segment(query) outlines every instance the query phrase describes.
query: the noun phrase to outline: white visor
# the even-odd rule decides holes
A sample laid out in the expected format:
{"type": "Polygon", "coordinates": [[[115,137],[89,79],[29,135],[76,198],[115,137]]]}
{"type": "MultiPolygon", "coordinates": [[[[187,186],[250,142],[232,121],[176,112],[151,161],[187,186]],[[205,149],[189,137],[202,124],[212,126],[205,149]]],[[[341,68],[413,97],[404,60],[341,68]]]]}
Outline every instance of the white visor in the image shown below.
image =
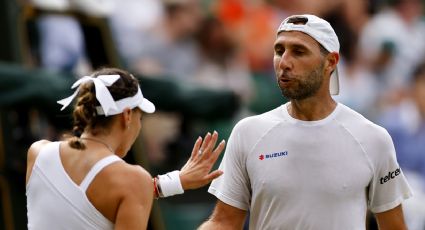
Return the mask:
{"type": "Polygon", "coordinates": [[[155,107],[153,103],[143,97],[140,87],[138,87],[138,92],[133,96],[121,99],[122,100],[115,101],[106,86],[110,86],[120,78],[120,75],[100,75],[95,78],[90,76],[86,76],[78,80],[72,85],[71,89],[77,88],[72,95],[57,102],[62,105],[61,111],[66,108],[78,94],[81,85],[88,82],[92,81],[94,83],[96,94],[96,98],[99,102],[100,106],[97,106],[96,109],[97,115],[103,115],[107,116],[119,114],[123,112],[126,107],[132,109],[138,107],[143,111],[147,113],[152,113],[155,111],[155,107]]]}
{"type": "MultiPolygon", "coordinates": [[[[147,113],[153,113],[155,110],[155,105],[147,99],[143,97],[143,95],[139,87],[138,92],[134,96],[126,98],[121,99],[117,101],[115,101],[116,108],[110,108],[108,112],[107,111],[107,116],[109,116],[119,114],[123,112],[125,108],[128,108],[133,109],[136,107],[147,113]]],[[[97,106],[96,109],[97,115],[105,115],[105,111],[103,110],[102,106],[97,106]]]]}

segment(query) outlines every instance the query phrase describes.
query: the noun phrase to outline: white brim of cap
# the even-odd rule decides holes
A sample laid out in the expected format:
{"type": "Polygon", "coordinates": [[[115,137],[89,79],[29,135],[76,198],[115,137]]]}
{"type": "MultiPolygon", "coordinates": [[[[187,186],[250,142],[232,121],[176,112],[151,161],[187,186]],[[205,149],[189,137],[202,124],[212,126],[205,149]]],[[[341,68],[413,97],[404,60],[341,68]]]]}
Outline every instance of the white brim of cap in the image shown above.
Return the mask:
{"type": "Polygon", "coordinates": [[[142,111],[147,113],[151,113],[155,112],[155,105],[147,99],[145,98],[144,97],[142,101],[138,106],[138,108],[142,110],[142,111]]]}

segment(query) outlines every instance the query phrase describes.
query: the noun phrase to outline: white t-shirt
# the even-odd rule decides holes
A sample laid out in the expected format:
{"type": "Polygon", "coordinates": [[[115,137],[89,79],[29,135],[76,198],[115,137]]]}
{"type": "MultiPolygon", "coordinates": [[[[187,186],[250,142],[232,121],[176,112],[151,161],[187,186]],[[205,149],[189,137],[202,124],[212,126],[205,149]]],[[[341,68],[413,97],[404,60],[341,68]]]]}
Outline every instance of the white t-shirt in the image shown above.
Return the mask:
{"type": "Polygon", "coordinates": [[[243,119],[234,128],[228,142],[226,151],[220,166],[225,174],[212,182],[209,192],[225,203],[240,209],[250,211],[250,229],[303,229],[323,229],[332,230],[349,229],[353,230],[365,229],[366,214],[368,208],[373,212],[382,212],[393,208],[412,195],[410,188],[397,162],[392,140],[386,130],[372,123],[356,112],[342,104],[338,104],[335,110],[325,119],[317,121],[303,121],[292,118],[288,113],[286,104],[264,114],[243,119]]]}

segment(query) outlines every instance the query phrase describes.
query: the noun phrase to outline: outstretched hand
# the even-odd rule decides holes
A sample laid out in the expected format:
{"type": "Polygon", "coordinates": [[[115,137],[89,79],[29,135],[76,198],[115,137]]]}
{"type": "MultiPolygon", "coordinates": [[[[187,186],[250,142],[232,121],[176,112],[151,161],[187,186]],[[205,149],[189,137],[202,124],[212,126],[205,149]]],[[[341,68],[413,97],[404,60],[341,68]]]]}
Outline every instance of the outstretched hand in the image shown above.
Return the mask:
{"type": "Polygon", "coordinates": [[[218,177],[224,173],[219,170],[215,170],[212,172],[210,172],[218,157],[223,150],[225,146],[225,142],[223,139],[218,146],[214,149],[218,138],[218,134],[215,130],[212,136],[209,132],[205,137],[203,141],[200,136],[197,140],[194,145],[191,155],[189,159],[180,171],[180,178],[182,186],[184,190],[200,188],[211,182],[214,179],[218,177]]]}

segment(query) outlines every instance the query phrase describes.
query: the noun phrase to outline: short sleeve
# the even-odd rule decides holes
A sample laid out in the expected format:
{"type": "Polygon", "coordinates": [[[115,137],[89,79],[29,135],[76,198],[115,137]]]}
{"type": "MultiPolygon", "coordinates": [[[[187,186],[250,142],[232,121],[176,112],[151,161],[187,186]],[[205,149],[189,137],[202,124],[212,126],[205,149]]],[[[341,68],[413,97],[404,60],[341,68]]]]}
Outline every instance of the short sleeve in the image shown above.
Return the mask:
{"type": "Polygon", "coordinates": [[[229,138],[224,156],[219,167],[224,173],[223,175],[213,181],[210,186],[208,192],[214,195],[223,202],[234,207],[244,210],[248,210],[249,208],[251,195],[249,178],[246,167],[246,154],[241,146],[241,135],[238,128],[238,125],[236,125],[229,138]]]}
{"type": "Polygon", "coordinates": [[[369,207],[372,212],[377,213],[386,211],[396,207],[404,200],[412,196],[412,192],[404,175],[397,161],[394,146],[390,135],[386,131],[377,139],[379,139],[371,149],[374,153],[371,154],[373,158],[372,161],[374,169],[374,173],[373,178],[369,186],[368,196],[369,200],[369,207]]]}

